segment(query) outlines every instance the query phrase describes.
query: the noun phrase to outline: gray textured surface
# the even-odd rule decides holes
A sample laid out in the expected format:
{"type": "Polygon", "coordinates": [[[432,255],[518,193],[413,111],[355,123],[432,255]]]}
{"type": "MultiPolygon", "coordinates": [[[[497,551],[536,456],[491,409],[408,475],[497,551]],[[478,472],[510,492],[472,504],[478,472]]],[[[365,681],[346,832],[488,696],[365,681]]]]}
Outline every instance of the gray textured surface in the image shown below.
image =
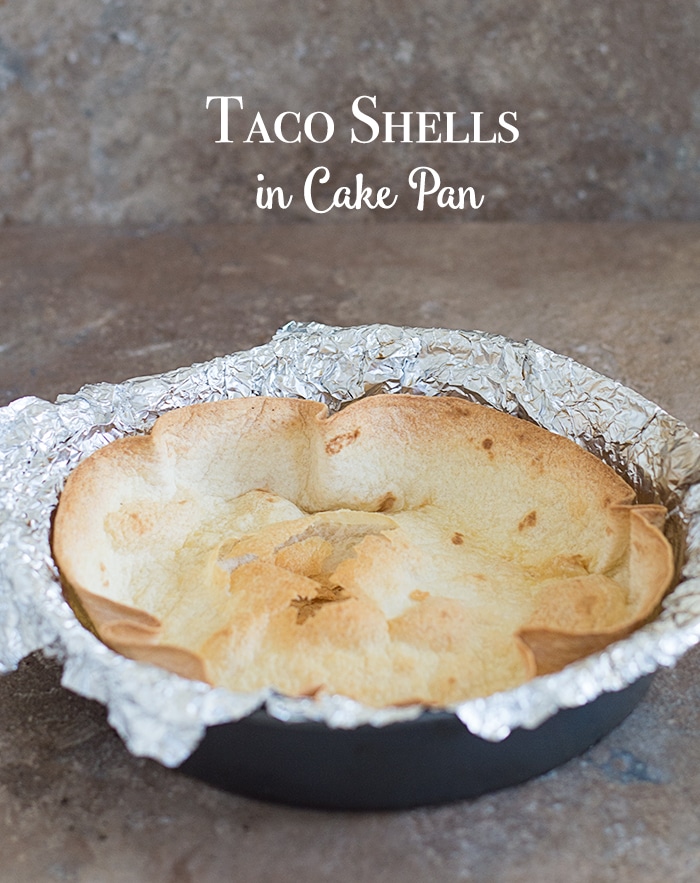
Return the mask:
{"type": "Polygon", "coordinates": [[[147,5],[131,0],[25,0],[0,4],[0,211],[5,221],[139,223],[230,221],[356,220],[383,215],[392,220],[420,219],[405,178],[414,166],[431,165],[450,186],[474,186],[485,199],[480,211],[455,212],[430,206],[422,215],[437,219],[586,220],[700,219],[700,12],[694,0],[655,4],[529,0],[520,3],[442,0],[427,4],[369,0],[343,5],[311,0],[295,3],[155,0],[147,5]],[[378,111],[454,111],[459,134],[467,133],[472,112],[483,111],[485,136],[501,111],[517,111],[520,137],[514,144],[350,144],[351,102],[358,95],[377,95],[378,111]],[[351,185],[359,171],[372,186],[389,185],[401,198],[391,212],[339,211],[313,216],[300,199],[305,174],[320,163],[330,168],[334,185],[351,185]],[[241,144],[259,110],[270,128],[275,115],[285,110],[330,112],[337,124],[336,136],[326,144],[241,144]],[[231,115],[234,144],[219,144],[218,109],[205,110],[206,95],[243,95],[244,109],[231,115]],[[254,207],[258,173],[297,196],[288,211],[264,212],[254,207]]]}
{"type": "MultiPolygon", "coordinates": [[[[0,233],[0,390],[3,403],[25,393],[51,398],[85,383],[165,370],[263,342],[289,318],[347,324],[378,321],[481,329],[538,341],[630,384],[699,430],[700,225],[467,225],[463,227],[429,224],[331,228],[305,225],[271,228],[218,226],[160,231],[6,229],[0,233]]],[[[700,653],[690,652],[675,670],[658,674],[647,697],[623,724],[584,755],[533,782],[470,802],[400,813],[324,813],[269,805],[220,792],[128,753],[106,722],[103,708],[61,689],[55,665],[34,657],[0,680],[0,880],[19,883],[44,881],[210,883],[221,880],[396,883],[408,879],[515,883],[696,881],[700,869],[700,653]]]]}

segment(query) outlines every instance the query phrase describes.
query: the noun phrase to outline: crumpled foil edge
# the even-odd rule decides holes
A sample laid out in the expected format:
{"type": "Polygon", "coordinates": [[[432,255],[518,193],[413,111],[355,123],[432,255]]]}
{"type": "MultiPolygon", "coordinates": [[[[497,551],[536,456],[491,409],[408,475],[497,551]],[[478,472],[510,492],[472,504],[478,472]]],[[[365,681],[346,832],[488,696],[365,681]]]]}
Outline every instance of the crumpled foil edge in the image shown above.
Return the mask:
{"type": "Polygon", "coordinates": [[[281,721],[316,720],[333,727],[377,726],[415,718],[426,711],[422,706],[375,709],[341,696],[325,696],[321,700],[288,698],[267,690],[245,695],[195,682],[115,654],[81,626],[63,596],[50,548],[51,517],[67,474],[82,459],[115,437],[147,431],[159,414],[181,405],[247,395],[298,396],[325,402],[332,411],[357,398],[381,392],[456,395],[483,402],[567,436],[607,461],[631,482],[641,500],[662,502],[669,510],[670,531],[685,537],[685,557],[679,585],[666,599],[659,617],[627,638],[552,675],[537,678],[516,689],[449,707],[473,734],[492,741],[502,740],[518,727],[533,729],[561,709],[586,704],[605,691],[617,691],[659,668],[672,665],[700,639],[700,439],[690,429],[635,392],[567,358],[528,341],[521,343],[481,332],[387,326],[331,327],[315,323],[288,323],[265,345],[159,375],[85,387],[52,403],[28,396],[0,409],[0,671],[12,671],[24,657],[38,649],[62,661],[64,687],[106,705],[109,720],[132,752],[176,767],[194,750],[209,725],[239,719],[262,706],[281,721]]]}

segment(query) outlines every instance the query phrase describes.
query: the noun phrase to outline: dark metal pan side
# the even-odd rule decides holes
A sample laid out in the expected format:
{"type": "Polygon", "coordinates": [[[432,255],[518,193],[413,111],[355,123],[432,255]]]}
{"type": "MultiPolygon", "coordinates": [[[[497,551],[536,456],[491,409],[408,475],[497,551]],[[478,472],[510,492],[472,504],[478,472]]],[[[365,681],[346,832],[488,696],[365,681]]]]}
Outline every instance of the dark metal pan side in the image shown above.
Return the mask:
{"type": "Polygon", "coordinates": [[[260,709],[242,720],[209,727],[201,744],[179,769],[215,786],[248,796],[299,806],[333,809],[399,809],[466,799],[526,781],[561,764],[586,750],[623,720],[643,697],[652,678],[650,674],[620,691],[604,693],[585,706],[561,710],[534,730],[516,729],[502,742],[490,742],[470,733],[453,713],[427,712],[414,721],[391,724],[384,727],[362,726],[352,730],[334,729],[316,722],[289,723],[276,720],[260,709]]]}

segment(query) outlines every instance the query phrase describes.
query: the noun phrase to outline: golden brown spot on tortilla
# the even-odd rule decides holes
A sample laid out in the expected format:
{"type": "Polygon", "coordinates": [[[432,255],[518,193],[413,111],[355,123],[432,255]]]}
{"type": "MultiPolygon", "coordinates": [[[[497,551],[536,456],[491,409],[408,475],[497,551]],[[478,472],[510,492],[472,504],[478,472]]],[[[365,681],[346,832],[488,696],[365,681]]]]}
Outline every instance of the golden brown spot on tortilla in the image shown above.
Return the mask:
{"type": "Polygon", "coordinates": [[[378,512],[386,512],[391,510],[393,506],[396,502],[396,498],[394,494],[388,491],[381,500],[377,509],[378,512]]]}
{"type": "Polygon", "coordinates": [[[129,521],[133,530],[135,534],[142,534],[147,531],[148,527],[138,513],[134,512],[130,512],[128,518],[129,516],[129,521]]]}
{"type": "Polygon", "coordinates": [[[314,698],[325,688],[320,684],[315,686],[306,688],[301,691],[299,695],[305,697],[314,698]]]}
{"type": "Polygon", "coordinates": [[[328,441],[325,447],[326,452],[330,455],[337,454],[342,448],[356,440],[360,433],[360,429],[357,428],[351,432],[338,435],[328,441]]]}
{"type": "Polygon", "coordinates": [[[582,570],[588,572],[589,561],[583,556],[579,554],[574,554],[570,555],[561,555],[552,560],[552,564],[564,574],[572,572],[579,572],[582,570]]]}
{"type": "Polygon", "coordinates": [[[491,449],[493,445],[493,441],[492,439],[487,437],[488,438],[483,439],[482,443],[482,447],[486,450],[490,450],[491,449]]]}
{"type": "Polygon", "coordinates": [[[459,532],[455,532],[451,538],[451,542],[456,545],[460,545],[464,543],[464,535],[459,532]]]}
{"type": "Polygon", "coordinates": [[[521,531],[527,528],[536,526],[537,520],[537,514],[536,510],[532,510],[521,520],[518,526],[518,530],[521,531]]]}
{"type": "Polygon", "coordinates": [[[333,586],[331,587],[320,587],[316,595],[312,597],[299,596],[290,602],[290,606],[296,608],[297,612],[297,624],[301,625],[308,619],[316,614],[321,607],[328,603],[339,602],[349,600],[350,596],[344,595],[344,588],[341,586],[333,586]]]}
{"type": "Polygon", "coordinates": [[[409,599],[416,601],[421,601],[425,600],[430,596],[430,592],[425,591],[416,589],[409,594],[409,599]]]}

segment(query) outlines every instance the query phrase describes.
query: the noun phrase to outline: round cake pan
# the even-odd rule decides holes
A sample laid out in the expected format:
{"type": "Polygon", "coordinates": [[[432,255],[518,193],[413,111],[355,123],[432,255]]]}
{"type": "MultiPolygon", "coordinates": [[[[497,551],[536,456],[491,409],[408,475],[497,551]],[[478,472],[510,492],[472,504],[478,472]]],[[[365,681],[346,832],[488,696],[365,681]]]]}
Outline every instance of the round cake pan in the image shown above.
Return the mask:
{"type": "Polygon", "coordinates": [[[619,691],[603,693],[585,706],[560,710],[535,729],[515,729],[504,741],[492,742],[472,734],[454,714],[442,711],[425,713],[413,721],[398,722],[379,727],[365,725],[352,729],[336,729],[315,721],[283,722],[260,709],[242,720],[209,727],[201,744],[178,769],[220,788],[256,798],[305,807],[351,810],[390,810],[450,802],[473,797],[531,779],[580,754],[614,728],[633,710],[648,688],[652,676],[648,674],[619,691]]]}

